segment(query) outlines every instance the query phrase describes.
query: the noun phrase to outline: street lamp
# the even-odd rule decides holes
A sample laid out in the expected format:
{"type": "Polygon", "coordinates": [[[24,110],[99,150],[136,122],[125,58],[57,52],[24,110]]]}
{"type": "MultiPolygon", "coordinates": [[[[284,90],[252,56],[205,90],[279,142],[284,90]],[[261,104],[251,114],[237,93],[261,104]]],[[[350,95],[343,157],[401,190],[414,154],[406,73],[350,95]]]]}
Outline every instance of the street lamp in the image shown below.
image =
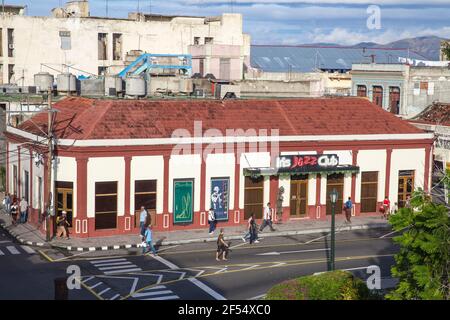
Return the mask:
{"type": "Polygon", "coordinates": [[[335,188],[330,194],[330,199],[332,207],[332,211],[331,232],[331,243],[330,262],[330,267],[331,271],[335,271],[335,207],[338,197],[338,193],[335,188]]]}

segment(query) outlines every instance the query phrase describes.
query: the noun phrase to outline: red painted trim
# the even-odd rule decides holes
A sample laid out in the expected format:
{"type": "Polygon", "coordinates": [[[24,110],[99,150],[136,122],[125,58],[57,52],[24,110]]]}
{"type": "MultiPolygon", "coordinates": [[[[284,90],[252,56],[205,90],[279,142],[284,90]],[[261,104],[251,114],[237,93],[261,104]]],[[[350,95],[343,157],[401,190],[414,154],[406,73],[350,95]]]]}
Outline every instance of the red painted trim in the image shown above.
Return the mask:
{"type": "Polygon", "coordinates": [[[18,171],[17,176],[18,174],[17,181],[17,197],[20,202],[21,196],[21,147],[19,146],[17,147],[18,155],[18,171]]]}
{"type": "MultiPolygon", "coordinates": [[[[168,206],[169,202],[169,164],[170,156],[168,155],[164,155],[164,176],[163,187],[164,191],[163,198],[163,214],[168,214],[169,212],[168,206]]],[[[169,223],[169,227],[170,229],[170,225],[169,223]]],[[[162,225],[162,220],[161,223],[162,225]]]]}
{"type": "Polygon", "coordinates": [[[430,191],[429,188],[430,171],[430,160],[431,148],[433,147],[428,147],[424,150],[426,150],[425,154],[425,158],[424,177],[424,190],[425,192],[429,192],[430,191]]]}
{"type": "MultiPolygon", "coordinates": [[[[241,173],[240,166],[240,161],[241,153],[243,152],[242,148],[240,148],[239,144],[235,144],[234,148],[235,150],[235,154],[234,152],[235,158],[235,178],[234,185],[235,183],[234,190],[234,210],[240,210],[239,206],[240,198],[239,200],[240,190],[240,180],[241,176],[240,171],[241,173]]],[[[245,151],[245,147],[244,145],[244,149],[245,151]]]]}
{"type": "MultiPolygon", "coordinates": [[[[130,217],[130,197],[131,197],[130,193],[131,177],[131,157],[125,156],[127,157],[124,157],[125,164],[125,168],[124,195],[125,199],[124,200],[124,204],[125,216],[130,217]]],[[[124,224],[124,228],[125,230],[125,226],[124,224]]]]}
{"type": "Polygon", "coordinates": [[[317,174],[316,177],[316,203],[315,201],[316,206],[320,205],[321,186],[321,174],[317,174]]]}
{"type": "Polygon", "coordinates": [[[9,159],[10,155],[9,148],[9,143],[10,142],[6,141],[6,184],[5,189],[7,193],[11,193],[10,188],[9,182],[10,176],[9,159]]]}
{"type": "Polygon", "coordinates": [[[276,212],[277,203],[277,199],[279,184],[279,176],[271,176],[270,179],[270,187],[269,191],[270,193],[269,200],[271,204],[271,207],[275,209],[275,214],[276,212]]]}
{"type": "MultiPolygon", "coordinates": [[[[33,184],[34,179],[33,174],[33,154],[32,150],[29,150],[30,158],[30,164],[29,183],[29,200],[28,198],[30,208],[33,208],[33,184]]],[[[30,212],[31,219],[33,219],[31,212],[30,212]]]]}
{"type": "Polygon", "coordinates": [[[205,212],[211,208],[206,208],[205,206],[206,198],[205,200],[207,192],[209,195],[209,191],[206,188],[206,162],[202,155],[201,153],[200,158],[201,163],[200,182],[200,212],[205,212]]]}
{"type": "Polygon", "coordinates": [[[387,149],[386,150],[387,155],[386,160],[386,166],[385,185],[385,195],[383,196],[388,196],[389,198],[390,190],[390,180],[391,162],[392,150],[393,149],[389,148],[387,149]]]}

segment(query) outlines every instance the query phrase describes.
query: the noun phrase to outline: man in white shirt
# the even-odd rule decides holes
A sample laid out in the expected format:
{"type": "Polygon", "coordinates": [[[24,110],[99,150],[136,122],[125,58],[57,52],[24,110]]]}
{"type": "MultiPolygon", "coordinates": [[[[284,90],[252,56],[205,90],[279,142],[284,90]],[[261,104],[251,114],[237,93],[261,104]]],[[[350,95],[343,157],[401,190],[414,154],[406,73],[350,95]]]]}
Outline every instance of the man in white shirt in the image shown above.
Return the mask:
{"type": "Polygon", "coordinates": [[[25,223],[27,222],[28,204],[24,197],[22,197],[22,200],[21,200],[19,205],[20,209],[20,219],[21,223],[25,223]]]}
{"type": "Polygon", "coordinates": [[[269,202],[265,208],[264,207],[263,221],[260,228],[260,232],[262,232],[264,228],[268,225],[270,227],[271,231],[275,231],[275,230],[272,226],[272,210],[270,202],[269,202]]]}

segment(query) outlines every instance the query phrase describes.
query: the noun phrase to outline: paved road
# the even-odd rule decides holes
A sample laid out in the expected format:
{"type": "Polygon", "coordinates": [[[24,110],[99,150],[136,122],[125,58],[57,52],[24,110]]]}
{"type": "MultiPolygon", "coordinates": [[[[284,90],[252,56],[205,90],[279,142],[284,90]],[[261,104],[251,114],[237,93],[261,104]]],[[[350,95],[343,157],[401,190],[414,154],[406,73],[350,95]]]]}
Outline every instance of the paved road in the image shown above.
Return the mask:
{"type": "MultiPolygon", "coordinates": [[[[92,298],[110,300],[130,299],[147,300],[210,299],[256,299],[264,295],[271,286],[284,280],[318,272],[326,271],[329,252],[329,238],[320,233],[300,236],[269,237],[254,245],[236,241],[231,244],[232,250],[229,261],[215,261],[215,243],[190,244],[177,246],[161,247],[159,257],[143,256],[138,249],[134,249],[105,252],[84,252],[69,256],[50,250],[40,251],[41,255],[53,261],[50,265],[61,266],[63,269],[72,264],[81,267],[83,287],[79,296],[89,294],[92,298]]],[[[394,262],[393,255],[398,249],[392,242],[391,230],[361,230],[350,232],[341,232],[337,234],[336,255],[336,269],[350,269],[362,277],[366,276],[364,267],[371,265],[380,265],[383,281],[390,278],[390,267],[394,262]]]]}

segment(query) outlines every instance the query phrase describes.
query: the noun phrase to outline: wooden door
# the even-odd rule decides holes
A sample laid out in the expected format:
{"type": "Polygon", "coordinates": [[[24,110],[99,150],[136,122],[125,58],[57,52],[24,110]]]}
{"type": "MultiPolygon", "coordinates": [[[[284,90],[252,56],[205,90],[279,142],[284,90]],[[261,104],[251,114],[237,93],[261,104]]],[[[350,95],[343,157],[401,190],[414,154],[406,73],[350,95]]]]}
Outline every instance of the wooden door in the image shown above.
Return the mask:
{"type": "Polygon", "coordinates": [[[72,226],[73,212],[73,189],[65,188],[57,188],[56,191],[56,213],[57,217],[62,215],[62,211],[66,211],[67,213],[67,220],[69,224],[69,228],[73,227],[72,226]]]}
{"type": "Polygon", "coordinates": [[[390,87],[389,92],[389,100],[390,112],[394,114],[399,114],[400,102],[400,88],[398,87],[390,87]]]}
{"type": "Polygon", "coordinates": [[[335,205],[335,214],[340,214],[342,213],[343,205],[343,201],[344,179],[344,174],[332,174],[327,176],[327,183],[326,206],[326,213],[327,215],[331,215],[332,211],[332,206],[330,198],[330,195],[334,188],[337,192],[338,193],[338,197],[337,201],[335,205]]]}
{"type": "Polygon", "coordinates": [[[379,107],[383,107],[383,88],[380,86],[374,86],[373,89],[373,103],[379,106],[379,107]]]}
{"type": "Polygon", "coordinates": [[[244,218],[248,219],[253,212],[258,220],[262,218],[264,203],[264,178],[260,177],[255,179],[250,177],[245,177],[245,182],[244,205],[244,218]]]}
{"type": "Polygon", "coordinates": [[[292,176],[291,179],[290,205],[290,216],[296,218],[303,217],[307,216],[308,189],[308,176],[302,176],[298,177],[292,176]]]}
{"type": "Polygon", "coordinates": [[[398,207],[400,208],[404,207],[406,202],[407,198],[411,196],[414,190],[414,171],[408,171],[404,172],[400,172],[399,176],[398,189],[398,207]]]}

